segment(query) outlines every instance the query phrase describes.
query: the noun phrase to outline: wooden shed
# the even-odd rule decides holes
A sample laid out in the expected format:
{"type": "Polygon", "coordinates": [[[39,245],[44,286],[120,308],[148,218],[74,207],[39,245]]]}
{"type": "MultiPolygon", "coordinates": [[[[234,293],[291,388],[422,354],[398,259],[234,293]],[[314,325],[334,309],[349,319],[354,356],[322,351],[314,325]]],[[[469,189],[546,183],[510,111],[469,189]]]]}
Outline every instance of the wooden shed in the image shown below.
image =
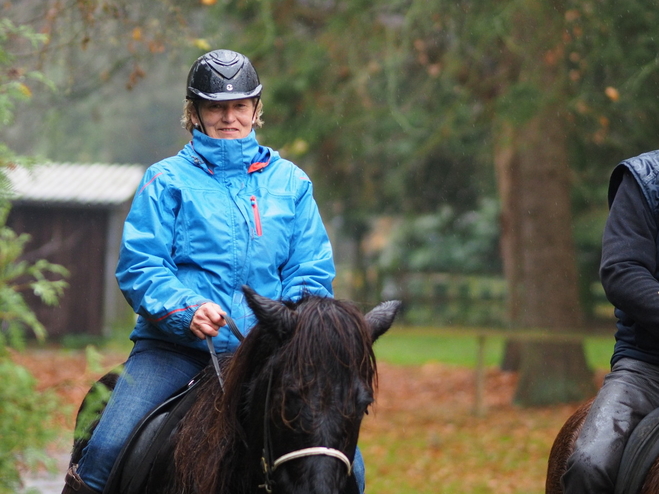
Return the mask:
{"type": "Polygon", "coordinates": [[[138,165],[83,164],[45,164],[28,170],[21,168],[10,170],[8,174],[12,191],[12,206],[7,225],[18,233],[28,233],[31,237],[22,258],[31,261],[42,259],[65,266],[70,272],[69,285],[58,307],[47,307],[31,294],[25,296],[40,321],[47,329],[49,338],[59,338],[66,335],[88,335],[107,336],[114,325],[129,322],[133,312],[118,289],[114,274],[124,221],[137,186],[144,172],[144,166],[138,165]]]}

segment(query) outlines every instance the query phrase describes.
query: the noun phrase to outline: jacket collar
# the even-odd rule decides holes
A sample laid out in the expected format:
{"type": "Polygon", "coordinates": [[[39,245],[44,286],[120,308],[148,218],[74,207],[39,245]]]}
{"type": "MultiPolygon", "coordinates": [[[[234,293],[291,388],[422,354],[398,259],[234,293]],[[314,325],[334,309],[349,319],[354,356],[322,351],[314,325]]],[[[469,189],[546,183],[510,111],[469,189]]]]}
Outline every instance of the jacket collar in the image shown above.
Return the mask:
{"type": "Polygon", "coordinates": [[[253,129],[248,136],[238,139],[214,139],[199,131],[194,128],[192,141],[187,146],[197,166],[204,168],[211,174],[225,173],[231,175],[250,173],[264,168],[270,164],[272,153],[270,149],[259,145],[253,129]]]}

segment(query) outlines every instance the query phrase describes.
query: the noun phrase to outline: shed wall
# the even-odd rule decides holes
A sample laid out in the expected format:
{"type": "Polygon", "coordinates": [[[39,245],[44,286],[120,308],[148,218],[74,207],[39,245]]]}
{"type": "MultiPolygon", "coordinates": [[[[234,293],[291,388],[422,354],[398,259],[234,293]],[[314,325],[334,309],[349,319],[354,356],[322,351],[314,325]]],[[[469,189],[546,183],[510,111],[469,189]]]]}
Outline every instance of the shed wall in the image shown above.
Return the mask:
{"type": "Polygon", "coordinates": [[[24,258],[30,261],[44,258],[51,262],[65,266],[70,272],[69,285],[58,307],[49,307],[42,303],[31,293],[24,295],[40,322],[46,327],[50,339],[72,334],[103,335],[104,280],[106,273],[106,252],[109,211],[102,209],[63,207],[24,205],[17,204],[13,207],[8,219],[8,225],[18,233],[28,233],[32,237],[25,249],[24,258]]]}

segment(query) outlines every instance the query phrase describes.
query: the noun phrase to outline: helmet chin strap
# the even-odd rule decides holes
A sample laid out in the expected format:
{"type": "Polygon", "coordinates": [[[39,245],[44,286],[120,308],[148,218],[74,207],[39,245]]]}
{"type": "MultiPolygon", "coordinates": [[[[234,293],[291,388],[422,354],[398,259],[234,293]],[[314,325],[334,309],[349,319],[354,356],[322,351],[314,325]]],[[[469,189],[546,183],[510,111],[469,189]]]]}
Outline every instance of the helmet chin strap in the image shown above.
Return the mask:
{"type": "Polygon", "coordinates": [[[194,107],[196,114],[198,122],[199,123],[194,126],[203,133],[207,135],[208,135],[202,120],[200,111],[199,106],[199,100],[195,99],[193,102],[194,107]]]}
{"type": "Polygon", "coordinates": [[[257,117],[258,106],[261,98],[260,95],[258,96],[256,96],[254,103],[254,110],[252,118],[252,129],[256,121],[257,117]]]}

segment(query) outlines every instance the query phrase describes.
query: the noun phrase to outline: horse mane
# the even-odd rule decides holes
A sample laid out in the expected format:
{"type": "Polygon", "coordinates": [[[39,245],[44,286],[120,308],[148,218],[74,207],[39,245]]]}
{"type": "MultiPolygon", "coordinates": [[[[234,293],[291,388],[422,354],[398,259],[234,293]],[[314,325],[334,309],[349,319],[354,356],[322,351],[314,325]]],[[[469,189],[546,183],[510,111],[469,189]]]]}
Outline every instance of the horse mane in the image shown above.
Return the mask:
{"type": "MultiPolygon", "coordinates": [[[[362,379],[369,389],[377,387],[377,370],[369,328],[360,310],[351,302],[306,294],[298,303],[284,302],[291,311],[293,327],[285,329],[283,321],[260,321],[249,333],[232,358],[225,362],[223,373],[225,393],[221,392],[218,380],[210,376],[201,383],[197,401],[180,424],[174,454],[177,476],[173,492],[194,493],[239,493],[248,491],[250,478],[259,467],[260,451],[248,451],[245,418],[249,412],[250,398],[265,375],[273,371],[277,377],[274,385],[307,389],[317,379],[335,379],[339,376],[349,374],[352,379],[362,379]]],[[[285,393],[280,393],[282,402],[271,405],[278,410],[284,420],[285,393]]],[[[354,387],[345,382],[349,399],[353,399],[354,387]]]]}

